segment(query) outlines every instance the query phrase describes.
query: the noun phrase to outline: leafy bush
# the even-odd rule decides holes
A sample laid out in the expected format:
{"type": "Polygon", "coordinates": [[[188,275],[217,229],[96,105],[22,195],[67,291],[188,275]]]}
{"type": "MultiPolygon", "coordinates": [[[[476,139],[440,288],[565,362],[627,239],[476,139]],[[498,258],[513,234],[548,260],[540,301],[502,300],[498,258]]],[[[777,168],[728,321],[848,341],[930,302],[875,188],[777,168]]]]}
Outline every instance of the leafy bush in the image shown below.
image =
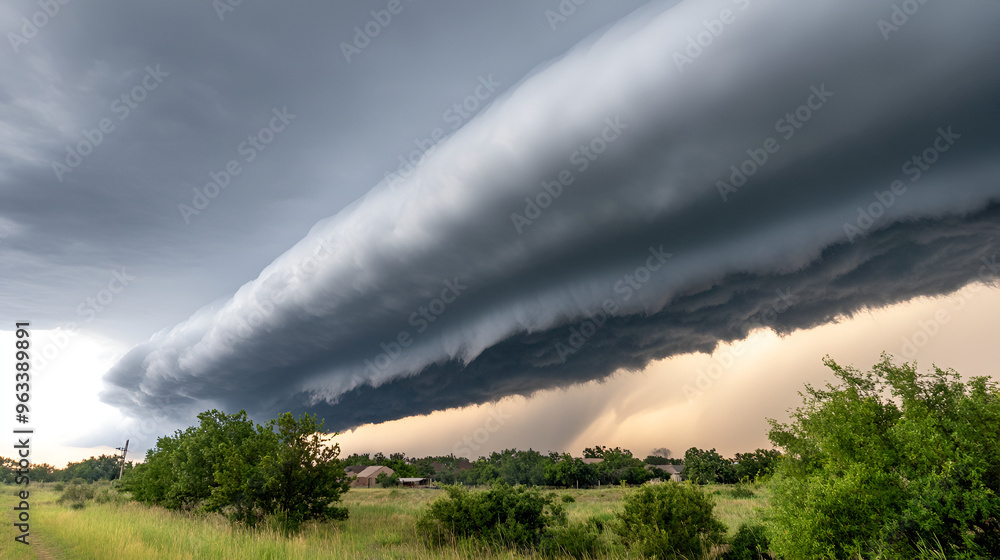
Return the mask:
{"type": "Polygon", "coordinates": [[[376,479],[376,484],[382,488],[391,488],[399,485],[401,483],[399,481],[400,477],[396,474],[388,475],[383,472],[378,475],[376,479]]]}
{"type": "Polygon", "coordinates": [[[773,558],[769,553],[770,543],[762,526],[758,525],[750,525],[743,523],[730,543],[730,550],[723,554],[722,560],[769,560],[773,558]]]}
{"type": "Polygon", "coordinates": [[[565,524],[565,513],[560,505],[555,503],[551,495],[544,495],[538,490],[496,482],[487,491],[471,492],[459,486],[445,486],[448,495],[435,500],[417,519],[417,528],[431,546],[454,543],[461,539],[478,539],[491,546],[524,549],[537,548],[548,526],[565,524]]]}
{"type": "Polygon", "coordinates": [[[733,498],[740,499],[744,499],[753,498],[755,494],[748,484],[739,484],[733,488],[732,488],[730,492],[733,498]]]}
{"type": "Polygon", "coordinates": [[[561,499],[563,503],[572,503],[576,501],[575,497],[572,497],[574,496],[567,494],[561,495],[561,499]]]}
{"type": "Polygon", "coordinates": [[[109,503],[114,503],[119,504],[127,502],[127,498],[119,493],[116,489],[107,486],[103,487],[99,487],[94,490],[93,501],[98,504],[109,503]]]}
{"type": "Polygon", "coordinates": [[[57,492],[63,492],[65,489],[65,484],[63,483],[56,483],[53,487],[53,489],[57,492]]]}
{"type": "Polygon", "coordinates": [[[556,526],[548,528],[544,533],[540,548],[542,554],[552,557],[559,557],[568,556],[578,559],[592,558],[600,556],[602,552],[602,548],[600,540],[600,530],[594,524],[581,522],[579,523],[569,523],[563,526],[556,526]]]}
{"type": "Polygon", "coordinates": [[[713,502],[695,485],[669,481],[656,484],[645,485],[624,498],[624,510],[617,514],[613,529],[623,544],[636,549],[645,557],[667,559],[682,555],[690,557],[699,554],[724,540],[725,527],[713,514],[713,502]]]}
{"type": "Polygon", "coordinates": [[[736,469],[732,460],[722,457],[714,448],[708,451],[692,447],[685,454],[684,470],[683,475],[689,480],[698,484],[718,483],[729,484],[737,482],[736,469]]]}
{"type": "Polygon", "coordinates": [[[956,371],[936,369],[927,375],[919,375],[912,364],[894,365],[885,354],[869,373],[840,366],[828,358],[824,361],[841,381],[822,390],[807,385],[803,407],[793,411],[790,426],[772,420],[771,441],[788,451],[772,481],[773,548],[782,558],[915,558],[927,549],[942,551],[949,559],[1000,558],[1000,394],[994,381],[977,376],[964,383],[956,371]]]}
{"type": "Polygon", "coordinates": [[[95,495],[95,490],[93,486],[88,484],[84,484],[72,483],[63,491],[62,495],[58,498],[57,503],[61,504],[68,503],[72,509],[80,509],[85,507],[87,501],[93,499],[95,495]]]}

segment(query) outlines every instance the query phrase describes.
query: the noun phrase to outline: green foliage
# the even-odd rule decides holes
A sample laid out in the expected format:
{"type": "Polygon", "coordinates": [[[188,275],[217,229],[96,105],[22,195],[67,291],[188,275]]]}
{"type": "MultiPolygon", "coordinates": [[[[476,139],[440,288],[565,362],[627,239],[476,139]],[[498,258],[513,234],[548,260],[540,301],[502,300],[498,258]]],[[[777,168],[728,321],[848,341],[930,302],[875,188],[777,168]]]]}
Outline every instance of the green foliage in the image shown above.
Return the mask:
{"type": "Polygon", "coordinates": [[[747,480],[752,481],[772,475],[777,466],[778,462],[781,457],[780,451],[772,449],[770,450],[758,449],[750,453],[737,453],[735,456],[735,478],[738,480],[747,480]]]}
{"type": "Polygon", "coordinates": [[[635,458],[629,450],[619,448],[611,449],[603,448],[603,461],[595,464],[600,482],[604,484],[621,484],[636,485],[641,484],[657,476],[645,468],[642,460],[635,458]]]}
{"type": "Polygon", "coordinates": [[[588,487],[596,484],[599,479],[597,468],[593,465],[585,463],[580,458],[574,458],[568,454],[564,454],[560,457],[549,459],[544,466],[545,479],[548,485],[553,486],[570,488],[577,487],[588,487]]]}
{"type": "Polygon", "coordinates": [[[339,460],[339,446],[324,442],[323,423],[313,415],[304,415],[297,419],[287,412],[265,425],[257,425],[243,412],[232,415],[213,410],[199,415],[200,425],[159,439],[156,447],[147,453],[146,462],[137,466],[123,481],[122,488],[131,491],[135,500],[174,509],[194,509],[227,513],[232,521],[253,526],[263,520],[287,533],[294,532],[305,520],[346,519],[348,511],[335,505],[341,494],[349,489],[349,481],[339,460]]]}
{"type": "Polygon", "coordinates": [[[730,550],[722,555],[722,560],[769,560],[773,558],[769,553],[770,544],[763,526],[759,525],[749,525],[744,523],[739,526],[736,534],[730,542],[730,550]]]}
{"type": "Polygon", "coordinates": [[[591,523],[576,522],[549,527],[543,535],[539,549],[543,555],[550,557],[562,557],[569,556],[579,560],[599,557],[603,550],[600,538],[601,529],[591,523]]]}
{"type": "Polygon", "coordinates": [[[719,483],[724,484],[730,484],[738,482],[735,466],[732,461],[723,457],[713,449],[706,451],[693,447],[685,452],[684,473],[685,478],[699,484],[719,483]]]}
{"type": "Polygon", "coordinates": [[[471,492],[464,488],[456,486],[445,486],[447,495],[436,500],[417,519],[417,529],[430,545],[437,546],[454,543],[462,539],[476,539],[494,547],[528,550],[538,547],[547,528],[552,525],[565,525],[565,513],[560,505],[556,504],[552,495],[544,495],[538,490],[496,482],[487,491],[471,492]]]}
{"type": "Polygon", "coordinates": [[[95,489],[92,485],[75,483],[70,485],[66,488],[56,502],[62,504],[69,504],[72,509],[80,509],[84,507],[88,501],[93,499],[95,495],[95,489]]]}
{"type": "Polygon", "coordinates": [[[241,467],[247,476],[263,455],[246,455],[247,447],[261,444],[252,440],[263,437],[262,430],[249,419],[244,411],[230,416],[215,409],[198,415],[200,425],[159,438],[155,447],[147,452],[145,463],[136,466],[124,481],[124,488],[131,491],[135,499],[143,503],[160,505],[169,509],[199,509],[219,485],[214,473],[237,460],[254,461],[241,467]]]}
{"type": "Polygon", "coordinates": [[[501,452],[495,452],[472,463],[472,468],[458,475],[458,481],[470,485],[489,485],[499,480],[510,486],[518,485],[541,486],[546,484],[546,464],[551,462],[551,459],[532,449],[524,450],[506,449],[501,452]]]}
{"type": "Polygon", "coordinates": [[[401,478],[396,474],[388,475],[384,472],[379,474],[376,478],[376,482],[380,487],[384,488],[388,488],[400,485],[399,479],[401,478]]]}
{"type": "MultiPolygon", "coordinates": [[[[67,481],[78,478],[91,482],[102,480],[112,480],[117,479],[121,466],[121,457],[114,455],[102,455],[98,457],[92,457],[80,462],[71,462],[63,469],[57,473],[53,470],[51,474],[51,480],[58,479],[62,481],[67,481]]],[[[32,468],[32,481],[35,481],[35,472],[32,468]]]]}
{"type": "Polygon", "coordinates": [[[771,420],[770,440],[787,451],[788,458],[781,462],[774,479],[773,516],[776,530],[772,535],[774,550],[786,558],[916,557],[932,541],[949,558],[1000,557],[1000,396],[994,383],[985,378],[972,378],[965,384],[955,371],[938,369],[921,376],[912,364],[894,365],[886,354],[867,374],[824,360],[840,381],[821,390],[807,385],[804,406],[793,411],[789,426],[771,420]]]}
{"type": "Polygon", "coordinates": [[[391,468],[400,478],[415,477],[429,477],[434,475],[434,470],[430,465],[434,458],[427,458],[420,460],[406,458],[405,453],[392,453],[388,457],[380,452],[373,456],[369,454],[352,454],[341,461],[344,466],[385,466],[391,468]]]}
{"type": "Polygon", "coordinates": [[[575,497],[572,497],[574,496],[567,494],[561,495],[561,499],[563,503],[572,503],[576,501],[575,497]]]}
{"type": "Polygon", "coordinates": [[[613,529],[623,544],[639,551],[644,557],[667,559],[683,555],[689,557],[699,554],[722,541],[726,531],[725,527],[713,514],[713,502],[698,487],[687,483],[663,482],[663,483],[644,485],[624,498],[624,509],[617,514],[613,529]]]}

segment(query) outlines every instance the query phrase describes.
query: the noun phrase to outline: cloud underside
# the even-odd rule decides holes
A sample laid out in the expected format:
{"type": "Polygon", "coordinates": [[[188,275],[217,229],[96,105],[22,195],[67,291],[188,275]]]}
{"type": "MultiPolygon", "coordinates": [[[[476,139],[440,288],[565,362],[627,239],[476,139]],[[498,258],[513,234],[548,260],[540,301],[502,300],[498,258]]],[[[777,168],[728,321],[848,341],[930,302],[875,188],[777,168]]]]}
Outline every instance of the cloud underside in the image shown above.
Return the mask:
{"type": "MultiPolygon", "coordinates": [[[[903,302],[913,298],[951,293],[972,282],[996,278],[990,266],[1000,250],[1000,204],[966,218],[900,224],[878,232],[861,242],[830,247],[809,268],[790,274],[731,276],[712,286],[678,297],[653,316],[614,317],[588,337],[573,332],[591,333],[585,319],[541,333],[520,333],[489,348],[469,365],[454,360],[427,368],[413,376],[396,379],[379,387],[363,386],[343,394],[336,404],[301,405],[310,395],[300,394],[287,401],[286,408],[320,414],[333,426],[350,427],[473,404],[606,378],[610,373],[622,369],[639,371],[652,361],[691,352],[712,352],[719,343],[741,340],[753,329],[766,328],[785,334],[848,318],[859,312],[903,302]]],[[[898,341],[886,341],[887,351],[898,346],[898,341]]]]}
{"type": "Polygon", "coordinates": [[[831,1],[801,5],[766,1],[741,11],[740,3],[714,2],[647,8],[530,76],[423,158],[418,167],[380,183],[366,197],[325,221],[228,300],[206,308],[133,349],[108,374],[104,399],[139,417],[154,409],[186,414],[214,405],[265,416],[281,410],[315,411],[341,429],[605,378],[619,370],[640,370],[652,360],[690,352],[705,352],[763,326],[784,334],[916,297],[947,294],[972,281],[989,280],[998,242],[1000,192],[997,123],[995,67],[1000,44],[988,40],[1000,17],[1000,7],[933,6],[886,41],[876,22],[892,11],[885,1],[850,7],[831,1]],[[735,21],[700,51],[685,49],[721,9],[735,9],[735,21]],[[939,39],[955,34],[967,39],[956,47],[939,39]]]}

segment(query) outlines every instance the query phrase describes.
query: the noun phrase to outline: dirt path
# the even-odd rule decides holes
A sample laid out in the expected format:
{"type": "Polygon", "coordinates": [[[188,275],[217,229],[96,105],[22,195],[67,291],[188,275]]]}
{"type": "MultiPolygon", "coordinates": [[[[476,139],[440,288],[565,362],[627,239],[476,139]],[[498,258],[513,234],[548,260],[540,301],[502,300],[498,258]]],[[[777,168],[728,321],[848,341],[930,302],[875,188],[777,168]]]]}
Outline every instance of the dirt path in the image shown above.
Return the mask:
{"type": "Polygon", "coordinates": [[[59,558],[52,554],[48,548],[43,544],[36,534],[32,540],[31,544],[32,550],[35,553],[37,560],[60,560],[59,558]]]}

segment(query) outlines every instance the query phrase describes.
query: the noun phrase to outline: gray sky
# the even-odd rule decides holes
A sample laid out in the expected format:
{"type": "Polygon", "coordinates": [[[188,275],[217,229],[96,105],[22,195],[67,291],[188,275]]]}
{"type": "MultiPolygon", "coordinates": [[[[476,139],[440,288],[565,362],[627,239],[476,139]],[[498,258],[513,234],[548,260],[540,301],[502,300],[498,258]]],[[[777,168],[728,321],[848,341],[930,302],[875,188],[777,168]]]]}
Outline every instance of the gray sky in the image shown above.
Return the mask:
{"type": "Polygon", "coordinates": [[[994,279],[1000,197],[997,116],[1000,5],[978,1],[923,5],[903,23],[890,2],[715,0],[708,2],[588,2],[557,18],[560,3],[404,1],[345,5],[247,4],[219,13],[208,3],[70,3],[50,17],[27,7],[0,6],[0,28],[8,32],[0,72],[0,316],[84,334],[73,343],[101,347],[91,358],[107,372],[99,401],[131,419],[128,430],[110,416],[68,445],[97,446],[111,434],[134,433],[143,445],[206,408],[246,409],[260,419],[284,410],[321,412],[331,428],[348,428],[573,386],[743,338],[762,325],[783,333],[813,329],[868,309],[954,292],[968,283],[994,279]]]}

